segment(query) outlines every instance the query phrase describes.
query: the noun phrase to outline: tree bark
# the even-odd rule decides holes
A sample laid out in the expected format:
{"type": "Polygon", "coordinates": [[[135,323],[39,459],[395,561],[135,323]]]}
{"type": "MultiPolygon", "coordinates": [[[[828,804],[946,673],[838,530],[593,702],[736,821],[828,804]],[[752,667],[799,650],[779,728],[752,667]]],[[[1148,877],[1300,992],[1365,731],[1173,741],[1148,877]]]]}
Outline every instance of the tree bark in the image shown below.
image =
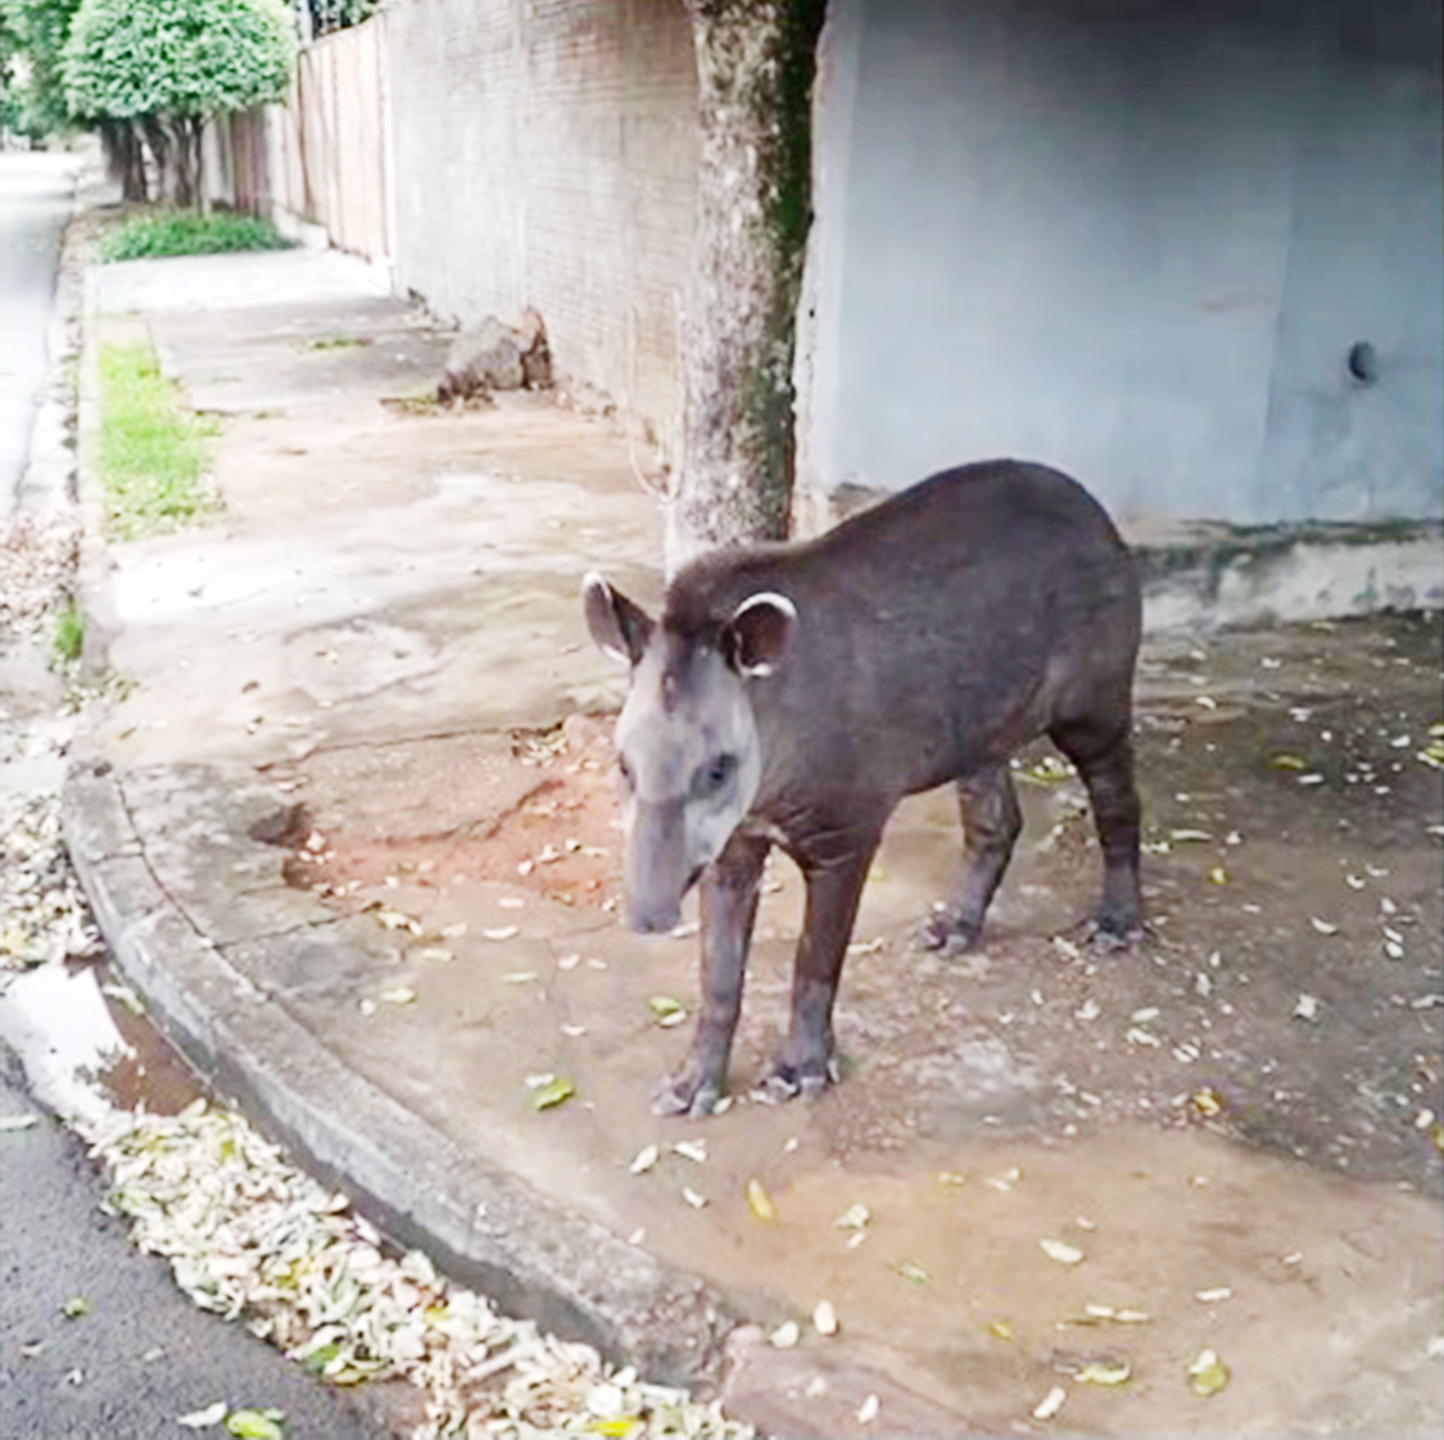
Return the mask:
{"type": "Polygon", "coordinates": [[[785,538],[789,530],[794,468],[794,390],[792,377],[796,315],[807,232],[811,221],[811,92],[825,0],[686,0],[694,25],[702,148],[694,267],[681,332],[683,398],[681,465],[667,508],[666,558],[669,574],[693,555],[716,546],[785,538]]]}
{"type": "Polygon", "coordinates": [[[164,203],[176,203],[177,181],[173,140],[164,120],[158,115],[149,114],[141,117],[140,123],[155,166],[157,198],[164,203]]]}
{"type": "Polygon", "coordinates": [[[122,198],[127,203],[144,203],[148,197],[141,138],[134,122],[127,119],[103,119],[98,123],[110,178],[119,180],[122,188],[122,198]]]}

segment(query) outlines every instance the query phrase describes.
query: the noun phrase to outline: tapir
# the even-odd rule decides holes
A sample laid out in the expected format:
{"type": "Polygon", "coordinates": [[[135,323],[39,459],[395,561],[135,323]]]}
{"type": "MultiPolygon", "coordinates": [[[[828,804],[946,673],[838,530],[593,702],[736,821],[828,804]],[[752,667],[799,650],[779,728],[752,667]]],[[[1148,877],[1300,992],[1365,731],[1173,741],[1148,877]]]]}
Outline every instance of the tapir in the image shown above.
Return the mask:
{"type": "Polygon", "coordinates": [[[614,733],[625,836],[623,875],[627,918],[636,931],[669,931],[691,886],[700,885],[702,999],[688,1058],[657,1095],[656,1113],[707,1115],[723,1095],[765,858],[775,844],[796,862],[805,880],[805,920],[795,956],[790,1024],[766,1084],[781,1097],[820,1091],[834,1078],[832,1010],[865,879],[888,817],[904,796],[954,782],[962,810],[964,863],[959,893],[921,927],[923,945],[951,950],[975,943],[1022,826],[1008,760],[1020,746],[1044,734],[1074,763],[1086,787],[1101,843],[1104,885],[1094,933],[1104,942],[1122,943],[1140,926],[1139,805],[1131,741],[1132,688],[1141,627],[1140,589],[1130,554],[1102,506],[1074,479],[1040,464],[997,459],[940,472],[806,542],[717,550],[690,562],[672,578],[656,620],[594,572],[583,581],[584,610],[591,636],[604,652],[630,668],[629,689],[614,733]]]}

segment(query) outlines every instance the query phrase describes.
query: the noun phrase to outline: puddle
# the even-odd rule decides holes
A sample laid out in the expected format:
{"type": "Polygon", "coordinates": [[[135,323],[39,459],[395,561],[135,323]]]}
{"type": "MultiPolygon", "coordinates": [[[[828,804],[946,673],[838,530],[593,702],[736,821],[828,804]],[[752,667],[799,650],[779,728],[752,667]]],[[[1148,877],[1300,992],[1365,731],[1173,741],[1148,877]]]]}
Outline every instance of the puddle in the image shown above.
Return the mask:
{"type": "Polygon", "coordinates": [[[115,1109],[130,1110],[141,1104],[152,1113],[173,1115],[203,1093],[198,1080],[168,1043],[124,998],[128,994],[105,967],[93,965],[44,965],[16,975],[0,993],[0,1038],[17,1053],[29,1086],[40,1102],[69,1122],[95,1123],[115,1109]]]}

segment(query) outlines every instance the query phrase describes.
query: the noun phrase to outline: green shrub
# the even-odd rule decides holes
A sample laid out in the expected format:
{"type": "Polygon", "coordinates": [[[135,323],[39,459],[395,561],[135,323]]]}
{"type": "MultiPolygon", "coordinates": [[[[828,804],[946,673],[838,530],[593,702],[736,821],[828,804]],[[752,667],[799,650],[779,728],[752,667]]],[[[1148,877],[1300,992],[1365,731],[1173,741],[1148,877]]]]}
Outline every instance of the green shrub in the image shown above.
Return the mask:
{"type": "Polygon", "coordinates": [[[52,626],[51,639],[52,652],[56,660],[62,663],[73,663],[79,659],[83,648],[84,632],[84,617],[73,600],[67,599],[55,614],[52,626]]]}
{"type": "Polygon", "coordinates": [[[229,212],[214,212],[208,216],[193,210],[162,210],[136,214],[103,235],[99,247],[100,259],[107,261],[281,249],[291,246],[267,219],[229,212]]]}

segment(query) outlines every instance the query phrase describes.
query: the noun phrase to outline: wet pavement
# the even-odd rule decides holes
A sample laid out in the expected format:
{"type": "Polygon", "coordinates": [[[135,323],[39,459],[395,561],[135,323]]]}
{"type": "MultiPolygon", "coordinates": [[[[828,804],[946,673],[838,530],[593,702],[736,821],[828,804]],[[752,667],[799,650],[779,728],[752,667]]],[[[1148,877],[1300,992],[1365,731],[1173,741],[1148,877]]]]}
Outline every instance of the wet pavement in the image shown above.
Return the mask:
{"type": "Polygon", "coordinates": [[[575,591],[582,572],[600,566],[643,599],[656,599],[657,516],[620,440],[597,421],[525,396],[479,412],[434,415],[414,406],[444,345],[416,316],[365,292],[228,315],[154,314],[142,323],[195,401],[227,411],[215,472],[226,509],[212,526],[111,548],[112,662],[128,684],[92,733],[67,798],[71,847],[128,976],[199,1060],[260,1106],[313,1157],[354,1177],[395,1228],[432,1234],[458,1263],[492,1269],[523,1303],[704,1382],[721,1375],[726,1327],[803,1320],[827,1299],[842,1329],[782,1351],[734,1340],[728,1395],[781,1433],[864,1433],[867,1395],[918,1433],[1069,1428],[1088,1433],[1434,1433],[1440,1421],[1441,1184],[1440,769],[1429,757],[1441,717],[1439,617],[1403,616],[1150,641],[1141,670],[1139,720],[1150,938],[1124,955],[1095,956],[1077,929],[1096,887],[1097,858],[1077,782],[1033,752],[1021,758],[1026,831],[978,952],[950,960],[910,953],[908,930],[946,890],[960,850],[951,796],[918,797],[896,815],[865,896],[837,1014],[845,1080],[815,1105],[770,1106],[749,1095],[782,1025],[801,886],[785,860],[769,872],[726,1114],[704,1122],[654,1120],[649,1096],[687,1043],[652,1002],[695,1003],[695,937],[632,937],[615,920],[617,849],[603,718],[621,696],[612,668],[587,646],[575,591]],[[1231,1367],[1229,1386],[1206,1401],[1190,1392],[1186,1366],[1209,1346],[1231,1367]],[[533,1104],[545,1076],[568,1080],[575,1094],[552,1110],[533,1104]],[[1067,1397],[1056,1423],[1032,1415],[1055,1384],[1067,1397]],[[777,1213],[759,1220],[748,1182],[761,1184],[777,1213]],[[835,1223],[861,1204],[865,1225],[835,1223]]]}

